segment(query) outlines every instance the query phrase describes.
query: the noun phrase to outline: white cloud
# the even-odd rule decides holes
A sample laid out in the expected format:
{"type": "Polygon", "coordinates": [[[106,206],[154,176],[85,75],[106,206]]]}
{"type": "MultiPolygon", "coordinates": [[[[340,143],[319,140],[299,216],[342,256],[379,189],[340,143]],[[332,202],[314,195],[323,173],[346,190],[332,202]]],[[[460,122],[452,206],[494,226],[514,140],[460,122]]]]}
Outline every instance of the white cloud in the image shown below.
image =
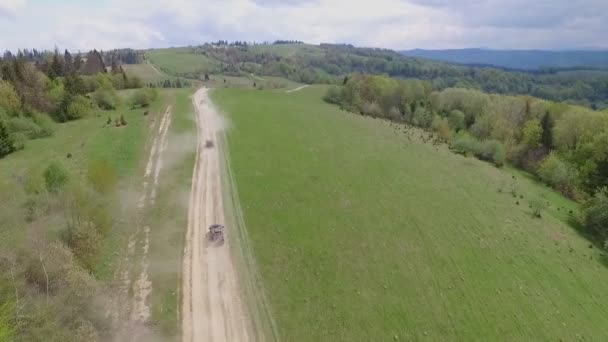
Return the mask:
{"type": "Polygon", "coordinates": [[[26,0],[1,0],[0,3],[0,17],[3,16],[12,16],[14,15],[20,10],[26,6],[26,0]]]}
{"type": "Polygon", "coordinates": [[[608,47],[608,42],[604,38],[608,32],[608,2],[604,0],[542,0],[532,3],[522,0],[427,0],[290,0],[286,1],[272,0],[150,0],[146,1],[108,0],[94,3],[34,3],[42,0],[30,0],[27,11],[22,11],[26,0],[0,0],[0,12],[11,13],[12,20],[0,22],[0,30],[16,34],[0,36],[0,46],[13,49],[20,47],[52,47],[56,45],[73,49],[128,47],[139,48],[196,44],[216,39],[249,40],[297,39],[313,43],[326,42],[339,42],[399,49],[419,47],[430,48],[451,48],[476,46],[500,48],[541,48],[608,47]]]}

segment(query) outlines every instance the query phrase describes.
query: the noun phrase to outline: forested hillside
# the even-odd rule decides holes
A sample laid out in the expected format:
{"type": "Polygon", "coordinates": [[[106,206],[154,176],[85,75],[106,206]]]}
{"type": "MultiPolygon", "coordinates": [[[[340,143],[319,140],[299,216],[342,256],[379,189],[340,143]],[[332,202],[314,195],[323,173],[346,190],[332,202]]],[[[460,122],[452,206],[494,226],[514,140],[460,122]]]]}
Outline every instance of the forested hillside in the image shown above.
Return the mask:
{"type": "Polygon", "coordinates": [[[400,51],[404,56],[428,58],[436,60],[463,64],[482,65],[494,66],[503,68],[525,70],[531,70],[545,68],[608,68],[608,51],[554,51],[532,50],[505,50],[471,49],[429,50],[419,49],[400,51]]]}
{"type": "Polygon", "coordinates": [[[429,80],[433,88],[437,90],[453,87],[476,89],[491,93],[510,94],[526,94],[554,101],[562,101],[597,108],[606,108],[608,101],[608,71],[596,70],[574,70],[568,71],[550,70],[540,73],[512,72],[490,67],[470,67],[418,58],[406,57],[392,50],[354,47],[350,45],[338,45],[326,44],[316,45],[283,43],[251,45],[241,42],[231,44],[222,42],[192,47],[175,49],[153,50],[146,52],[146,56],[167,73],[182,77],[202,79],[205,74],[245,75],[250,73],[285,77],[295,81],[306,83],[340,83],[344,76],[355,72],[377,74],[386,74],[393,77],[429,80]],[[190,63],[179,63],[179,70],[173,67],[175,59],[190,63]]]}
{"type": "MultiPolygon", "coordinates": [[[[500,166],[509,163],[534,174],[543,182],[571,198],[587,203],[582,218],[590,233],[602,241],[608,241],[608,219],[605,214],[608,207],[608,115],[604,112],[594,111],[586,108],[548,101],[528,96],[509,96],[483,93],[477,90],[454,88],[434,90],[429,81],[393,79],[383,76],[355,75],[345,80],[344,86],[330,88],[325,97],[327,102],[339,104],[342,108],[353,112],[415,126],[435,132],[436,143],[448,142],[453,151],[467,155],[472,155],[500,166]]],[[[545,204],[541,203],[529,203],[538,215],[545,204]]]]}

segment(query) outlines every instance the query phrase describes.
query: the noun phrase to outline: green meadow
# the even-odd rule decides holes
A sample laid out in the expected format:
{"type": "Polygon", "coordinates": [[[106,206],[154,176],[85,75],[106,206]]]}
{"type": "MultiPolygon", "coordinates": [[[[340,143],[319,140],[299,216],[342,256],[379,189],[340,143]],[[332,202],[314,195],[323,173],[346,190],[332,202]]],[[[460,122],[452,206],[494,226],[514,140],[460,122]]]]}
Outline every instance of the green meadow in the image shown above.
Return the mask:
{"type": "Polygon", "coordinates": [[[342,111],[321,101],[326,87],[315,85],[295,93],[236,89],[215,89],[212,95],[216,104],[231,122],[227,137],[231,163],[253,252],[281,339],[288,341],[489,340],[604,340],[608,338],[608,273],[600,252],[570,224],[579,207],[523,173],[507,168],[499,169],[485,162],[451,153],[447,147],[424,143],[424,132],[342,111]],[[547,204],[540,218],[534,218],[528,202],[541,200],[547,204]]]}
{"type": "MultiPolygon", "coordinates": [[[[128,186],[143,160],[150,121],[165,110],[162,95],[151,105],[149,116],[143,116],[144,109],[131,109],[126,104],[130,91],[122,91],[123,105],[112,111],[97,110],[89,117],[79,120],[54,125],[55,132],[51,137],[27,141],[25,149],[12,154],[0,160],[0,192],[2,196],[0,211],[4,226],[2,231],[4,239],[0,239],[0,244],[28,237],[24,230],[14,228],[27,225],[24,219],[25,209],[21,207],[25,201],[24,182],[34,174],[41,175],[46,167],[52,162],[58,162],[66,168],[74,182],[86,181],[86,173],[91,161],[106,160],[115,170],[122,185],[128,186]],[[127,126],[115,127],[113,121],[122,115],[126,118],[127,126]],[[108,118],[112,120],[111,124],[107,125],[108,118]]],[[[65,228],[64,218],[52,216],[50,222],[46,222],[47,228],[51,229],[51,233],[57,233],[65,228]]],[[[110,276],[107,262],[100,261],[98,270],[102,279],[110,276]]],[[[108,254],[113,254],[119,246],[110,246],[108,254]]],[[[123,234],[117,232],[117,239],[123,234]]]]}
{"type": "Polygon", "coordinates": [[[161,71],[171,75],[179,75],[181,74],[204,71],[208,72],[217,66],[217,61],[211,59],[201,54],[196,54],[192,52],[190,48],[174,48],[170,49],[156,49],[147,51],[146,55],[150,62],[156,66],[161,71]]]}

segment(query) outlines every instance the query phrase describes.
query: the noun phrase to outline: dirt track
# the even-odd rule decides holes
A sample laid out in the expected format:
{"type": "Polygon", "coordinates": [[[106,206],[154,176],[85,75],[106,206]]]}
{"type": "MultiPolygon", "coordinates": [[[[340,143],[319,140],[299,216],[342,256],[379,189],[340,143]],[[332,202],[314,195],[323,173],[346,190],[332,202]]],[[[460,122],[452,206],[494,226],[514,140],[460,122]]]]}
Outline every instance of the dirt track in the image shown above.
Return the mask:
{"type": "Polygon", "coordinates": [[[211,104],[206,89],[200,89],[195,94],[193,100],[196,111],[198,134],[198,141],[196,159],[193,175],[189,214],[184,253],[182,285],[183,296],[182,315],[182,333],[184,342],[205,341],[248,341],[253,339],[245,313],[244,303],[237,285],[237,274],[235,265],[230,252],[230,241],[231,227],[226,225],[225,232],[226,239],[224,245],[218,246],[209,244],[206,238],[208,226],[215,223],[225,224],[220,161],[221,146],[219,136],[224,127],[223,121],[211,104]],[[205,140],[212,140],[216,145],[212,148],[205,148],[205,140]]]}
{"type": "Polygon", "coordinates": [[[302,85],[304,86],[300,86],[294,89],[288,90],[284,92],[288,93],[297,92],[310,86],[308,85],[302,85]]]}
{"type": "Polygon", "coordinates": [[[148,304],[148,298],[153,288],[148,276],[149,263],[148,256],[150,241],[150,228],[146,223],[145,211],[148,206],[153,204],[156,197],[156,191],[159,181],[159,176],[163,163],[163,156],[167,145],[168,133],[171,123],[172,109],[169,105],[162,116],[157,132],[155,125],[151,125],[153,139],[143,177],[143,181],[134,213],[135,228],[128,240],[127,250],[117,269],[114,278],[119,283],[111,297],[107,314],[112,319],[115,330],[115,341],[149,341],[150,332],[145,325],[150,317],[150,308],[148,304]]]}

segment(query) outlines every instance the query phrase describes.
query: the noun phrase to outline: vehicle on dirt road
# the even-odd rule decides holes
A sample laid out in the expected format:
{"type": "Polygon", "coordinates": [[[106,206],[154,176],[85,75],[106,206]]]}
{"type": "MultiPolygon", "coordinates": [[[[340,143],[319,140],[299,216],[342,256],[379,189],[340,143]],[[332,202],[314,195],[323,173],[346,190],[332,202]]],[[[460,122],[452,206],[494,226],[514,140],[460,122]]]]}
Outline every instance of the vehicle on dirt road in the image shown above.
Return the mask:
{"type": "Polygon", "coordinates": [[[206,140],[206,142],[205,147],[208,148],[213,148],[214,146],[214,144],[212,140],[206,140]]]}
{"type": "Polygon", "coordinates": [[[208,239],[211,243],[215,243],[221,245],[224,243],[224,237],[223,232],[224,226],[219,224],[214,224],[210,226],[209,225],[208,239]]]}

